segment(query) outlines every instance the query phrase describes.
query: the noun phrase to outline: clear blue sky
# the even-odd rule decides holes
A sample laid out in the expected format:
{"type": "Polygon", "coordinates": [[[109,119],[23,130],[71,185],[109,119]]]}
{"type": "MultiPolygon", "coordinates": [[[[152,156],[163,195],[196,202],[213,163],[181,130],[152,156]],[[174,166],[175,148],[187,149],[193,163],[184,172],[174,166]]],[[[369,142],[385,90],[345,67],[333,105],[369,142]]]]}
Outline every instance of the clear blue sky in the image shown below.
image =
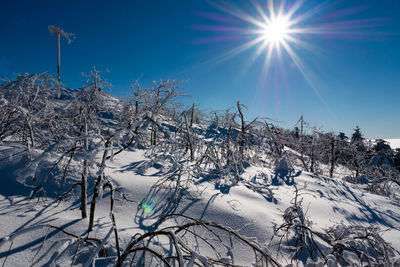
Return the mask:
{"type": "MultiPolygon", "coordinates": [[[[284,127],[292,128],[302,113],[311,125],[322,126],[325,131],[343,131],[349,135],[357,124],[367,138],[400,138],[400,0],[379,0],[325,1],[323,8],[316,10],[312,16],[297,26],[324,25],[328,28],[339,27],[336,34],[304,34],[298,37],[315,47],[308,50],[295,44],[291,47],[307,68],[306,79],[289,55],[284,53],[280,62],[274,55],[268,73],[263,72],[263,61],[266,51],[253,61],[257,46],[226,60],[218,60],[222,55],[244,43],[251,40],[251,36],[239,33],[238,28],[252,29],[252,25],[215,6],[212,1],[188,0],[108,1],[2,1],[0,21],[0,76],[12,78],[15,73],[56,72],[56,39],[47,30],[47,25],[52,24],[77,35],[75,41],[68,45],[64,38],[61,43],[61,58],[62,80],[66,85],[73,88],[80,87],[83,82],[80,72],[88,72],[93,64],[98,69],[109,69],[110,73],[105,76],[112,85],[112,93],[120,97],[128,94],[130,84],[143,74],[141,81],[142,86],[151,86],[151,80],[168,79],[188,79],[181,89],[194,97],[183,100],[187,104],[194,102],[207,110],[220,110],[233,106],[239,100],[248,106],[247,116],[249,120],[256,116],[265,116],[281,121],[284,127]]],[[[256,17],[256,11],[249,1],[228,1],[238,9],[256,17]]],[[[303,14],[322,1],[307,0],[298,11],[297,15],[303,14]]],[[[288,8],[295,1],[286,0],[288,8]]],[[[260,5],[265,6],[265,1],[259,1],[260,5]]]]}

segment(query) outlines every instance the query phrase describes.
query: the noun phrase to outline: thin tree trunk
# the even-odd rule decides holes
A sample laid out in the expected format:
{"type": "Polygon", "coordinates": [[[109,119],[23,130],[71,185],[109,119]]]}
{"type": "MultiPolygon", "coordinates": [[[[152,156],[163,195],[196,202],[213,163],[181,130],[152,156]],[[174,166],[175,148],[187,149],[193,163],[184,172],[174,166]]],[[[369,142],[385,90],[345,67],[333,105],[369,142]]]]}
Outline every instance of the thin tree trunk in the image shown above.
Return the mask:
{"type": "Polygon", "coordinates": [[[354,158],[354,164],[356,169],[355,170],[355,177],[358,177],[359,175],[359,165],[356,158],[355,160],[354,158]]]}
{"type": "Polygon", "coordinates": [[[334,177],[333,176],[334,169],[335,163],[335,154],[334,156],[335,150],[335,140],[334,137],[331,141],[331,163],[330,174],[330,178],[334,177]]]}
{"type": "Polygon", "coordinates": [[[35,143],[34,139],[33,130],[27,115],[26,116],[26,122],[28,126],[30,139],[31,139],[31,147],[33,148],[35,147],[35,143]]]}
{"type": "Polygon", "coordinates": [[[57,74],[58,80],[60,83],[60,33],[57,33],[57,74]]]}
{"type": "Polygon", "coordinates": [[[191,114],[190,127],[192,127],[194,119],[194,113],[195,107],[194,102],[191,109],[191,114]]]}
{"type": "Polygon", "coordinates": [[[102,181],[103,173],[104,173],[105,161],[107,160],[107,156],[110,144],[112,137],[110,137],[106,142],[105,146],[105,150],[103,154],[102,162],[100,166],[101,171],[98,176],[94,189],[91,203],[89,219],[88,233],[92,231],[93,229],[94,217],[96,204],[96,200],[99,194],[99,187],[102,181]]]}
{"type": "Polygon", "coordinates": [[[239,101],[237,101],[237,106],[240,118],[241,118],[241,133],[239,143],[239,147],[240,153],[243,157],[244,148],[245,144],[246,128],[245,122],[244,120],[244,116],[241,109],[241,105],[239,101]]]}
{"type": "Polygon", "coordinates": [[[105,187],[109,187],[110,189],[110,208],[111,218],[114,230],[115,239],[117,252],[117,264],[119,264],[121,260],[120,247],[119,243],[118,230],[114,213],[114,193],[115,189],[113,188],[112,184],[109,183],[104,186],[105,187]]]}
{"type": "Polygon", "coordinates": [[[86,159],[83,162],[83,168],[81,184],[81,213],[82,219],[86,218],[87,216],[87,181],[88,167],[88,163],[86,159]]]}
{"type": "Polygon", "coordinates": [[[314,150],[314,137],[312,137],[311,148],[311,163],[310,170],[313,174],[314,172],[314,164],[315,158],[313,157],[315,157],[314,153],[315,155],[314,150]]]}
{"type": "MultiPolygon", "coordinates": [[[[87,187],[88,167],[88,163],[87,159],[84,159],[83,164],[83,168],[81,184],[81,212],[82,218],[86,218],[87,216],[87,187]]],[[[88,132],[87,125],[87,121],[86,116],[84,120],[85,126],[84,132],[85,132],[84,146],[85,151],[88,151],[88,136],[87,138],[88,132]]]]}
{"type": "Polygon", "coordinates": [[[99,194],[98,186],[100,185],[102,178],[102,174],[98,176],[95,186],[90,209],[90,215],[89,220],[88,233],[92,231],[93,229],[94,217],[96,204],[96,200],[99,194]]]}
{"type": "Polygon", "coordinates": [[[152,125],[154,126],[152,126],[151,135],[151,145],[154,146],[157,144],[157,126],[152,125]]]}
{"type": "Polygon", "coordinates": [[[135,120],[138,120],[139,108],[139,102],[138,102],[136,94],[135,95],[135,120]]]}
{"type": "Polygon", "coordinates": [[[230,163],[231,152],[229,143],[230,139],[231,132],[232,126],[230,126],[228,130],[228,132],[226,142],[226,155],[227,161],[226,165],[229,165],[230,163]]]}
{"type": "Polygon", "coordinates": [[[187,135],[187,145],[189,146],[190,152],[190,157],[193,162],[194,159],[194,153],[192,141],[190,128],[192,127],[190,126],[189,125],[188,119],[186,114],[186,112],[184,115],[186,127],[187,135]]]}

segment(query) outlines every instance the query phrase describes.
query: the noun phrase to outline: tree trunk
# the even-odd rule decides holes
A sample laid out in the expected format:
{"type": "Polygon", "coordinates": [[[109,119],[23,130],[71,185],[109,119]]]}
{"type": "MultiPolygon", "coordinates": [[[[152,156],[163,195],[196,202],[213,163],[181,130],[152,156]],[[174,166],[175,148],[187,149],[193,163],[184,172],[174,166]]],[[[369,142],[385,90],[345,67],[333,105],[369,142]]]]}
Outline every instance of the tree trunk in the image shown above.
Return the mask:
{"type": "Polygon", "coordinates": [[[314,137],[312,137],[311,148],[311,163],[310,170],[313,174],[314,172],[314,167],[315,157],[314,153],[315,155],[314,150],[314,137]]]}
{"type": "Polygon", "coordinates": [[[331,163],[330,174],[330,178],[334,177],[333,176],[334,169],[335,163],[335,154],[334,156],[335,150],[335,140],[334,137],[331,141],[331,163]]]}
{"type": "Polygon", "coordinates": [[[152,125],[154,126],[152,126],[151,135],[151,145],[154,146],[155,146],[157,142],[156,138],[157,140],[157,126],[152,125]]]}
{"type": "Polygon", "coordinates": [[[87,216],[87,181],[88,167],[88,163],[86,159],[83,162],[83,168],[81,184],[81,213],[82,219],[86,218],[87,216]]]}
{"type": "Polygon", "coordinates": [[[231,132],[232,126],[230,126],[228,132],[226,142],[226,156],[227,160],[226,165],[229,165],[230,163],[231,153],[232,153],[230,149],[230,144],[229,146],[231,132]]]}
{"type": "Polygon", "coordinates": [[[57,33],[57,74],[58,80],[60,83],[60,33],[57,33]]]}
{"type": "Polygon", "coordinates": [[[96,200],[99,194],[99,190],[98,188],[101,182],[102,178],[102,174],[98,176],[94,189],[94,190],[91,203],[90,211],[89,224],[88,229],[88,233],[92,231],[93,229],[94,217],[96,204],[96,200]]]}
{"type": "Polygon", "coordinates": [[[241,135],[240,133],[239,147],[240,153],[243,157],[244,148],[245,144],[246,128],[245,122],[244,120],[244,116],[241,109],[241,105],[239,101],[237,101],[237,106],[238,110],[241,120],[241,135]]]}
{"type": "Polygon", "coordinates": [[[110,144],[112,137],[110,137],[106,142],[105,146],[105,150],[103,154],[102,162],[100,166],[100,170],[103,170],[99,173],[94,189],[91,203],[89,220],[88,233],[92,231],[93,229],[94,217],[96,204],[96,200],[99,194],[99,187],[102,181],[102,179],[104,171],[105,163],[107,159],[107,156],[110,144]]]}
{"type": "Polygon", "coordinates": [[[33,130],[27,115],[25,116],[27,125],[29,130],[29,134],[31,141],[31,147],[33,148],[35,147],[35,143],[34,139],[33,130]]]}
{"type": "MultiPolygon", "coordinates": [[[[83,219],[87,217],[87,185],[88,167],[88,163],[87,159],[84,159],[83,164],[83,169],[81,181],[81,215],[83,219]]],[[[87,134],[88,136],[87,120],[85,116],[84,120],[85,126],[84,132],[85,132],[84,146],[85,152],[88,151],[88,139],[87,134]]]]}
{"type": "Polygon", "coordinates": [[[359,165],[356,158],[355,160],[354,158],[355,172],[355,177],[358,177],[359,175],[359,165]]]}
{"type": "Polygon", "coordinates": [[[190,127],[192,127],[194,119],[194,113],[195,107],[194,102],[191,109],[191,114],[190,127]]]}
{"type": "Polygon", "coordinates": [[[194,159],[194,150],[191,135],[191,124],[189,127],[189,124],[188,119],[186,114],[184,114],[185,121],[187,134],[187,147],[188,145],[190,152],[190,156],[192,162],[194,159]]]}

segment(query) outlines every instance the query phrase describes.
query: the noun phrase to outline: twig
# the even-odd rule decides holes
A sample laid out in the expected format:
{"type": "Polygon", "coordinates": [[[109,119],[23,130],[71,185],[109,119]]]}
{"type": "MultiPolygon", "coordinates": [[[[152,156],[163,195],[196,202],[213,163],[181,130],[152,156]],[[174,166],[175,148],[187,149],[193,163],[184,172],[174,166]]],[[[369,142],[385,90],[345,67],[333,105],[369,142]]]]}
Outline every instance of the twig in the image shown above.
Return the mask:
{"type": "Polygon", "coordinates": [[[12,246],[13,245],[13,241],[11,241],[9,249],[8,249],[6,257],[2,265],[2,267],[4,267],[5,264],[7,259],[8,259],[9,254],[12,246]]]}

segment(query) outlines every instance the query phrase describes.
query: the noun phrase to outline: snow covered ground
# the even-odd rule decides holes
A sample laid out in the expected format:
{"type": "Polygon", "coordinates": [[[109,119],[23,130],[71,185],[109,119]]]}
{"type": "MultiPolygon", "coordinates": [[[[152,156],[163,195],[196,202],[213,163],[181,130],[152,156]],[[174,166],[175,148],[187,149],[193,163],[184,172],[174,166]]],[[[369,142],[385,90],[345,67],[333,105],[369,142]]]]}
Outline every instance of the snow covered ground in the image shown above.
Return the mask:
{"type": "MultiPolygon", "coordinates": [[[[167,212],[182,214],[201,220],[213,221],[236,231],[250,240],[255,240],[264,247],[268,247],[277,226],[283,223],[282,215],[291,204],[297,187],[299,191],[298,200],[302,200],[302,206],[313,230],[322,231],[336,224],[374,226],[385,230],[383,237],[400,251],[400,210],[399,203],[386,197],[370,194],[361,188],[338,179],[331,179],[296,170],[288,173],[278,172],[266,167],[251,166],[246,169],[241,181],[235,186],[218,186],[218,177],[201,177],[193,178],[190,191],[193,198],[183,195],[179,195],[172,207],[166,199],[171,196],[173,190],[155,188],[154,184],[165,176],[163,164],[151,162],[143,150],[121,152],[105,170],[106,175],[112,178],[125,194],[135,202],[117,201],[115,210],[121,249],[125,248],[135,234],[147,232],[153,226],[159,216],[167,212]]],[[[54,228],[59,227],[78,236],[84,237],[88,221],[80,219],[79,204],[74,197],[60,203],[54,198],[50,197],[40,200],[27,200],[28,190],[21,190],[21,185],[15,182],[16,178],[12,171],[6,171],[6,159],[2,159],[1,172],[0,205],[0,263],[4,266],[70,266],[78,247],[72,245],[74,238],[54,228]]],[[[109,203],[109,196],[105,191],[95,213],[95,237],[102,239],[109,233],[111,226],[109,203]]],[[[248,266],[253,264],[251,252],[239,244],[232,243],[225,256],[234,264],[248,266]]],[[[113,266],[115,258],[108,258],[104,255],[96,260],[96,266],[113,266]]],[[[283,265],[290,264],[281,257],[272,248],[273,254],[283,265]]],[[[86,257],[80,256],[81,265],[85,264],[90,254],[88,249],[86,257]]],[[[108,244],[115,244],[112,234],[108,244]]],[[[108,250],[116,252],[112,245],[108,245],[108,250]]]]}

